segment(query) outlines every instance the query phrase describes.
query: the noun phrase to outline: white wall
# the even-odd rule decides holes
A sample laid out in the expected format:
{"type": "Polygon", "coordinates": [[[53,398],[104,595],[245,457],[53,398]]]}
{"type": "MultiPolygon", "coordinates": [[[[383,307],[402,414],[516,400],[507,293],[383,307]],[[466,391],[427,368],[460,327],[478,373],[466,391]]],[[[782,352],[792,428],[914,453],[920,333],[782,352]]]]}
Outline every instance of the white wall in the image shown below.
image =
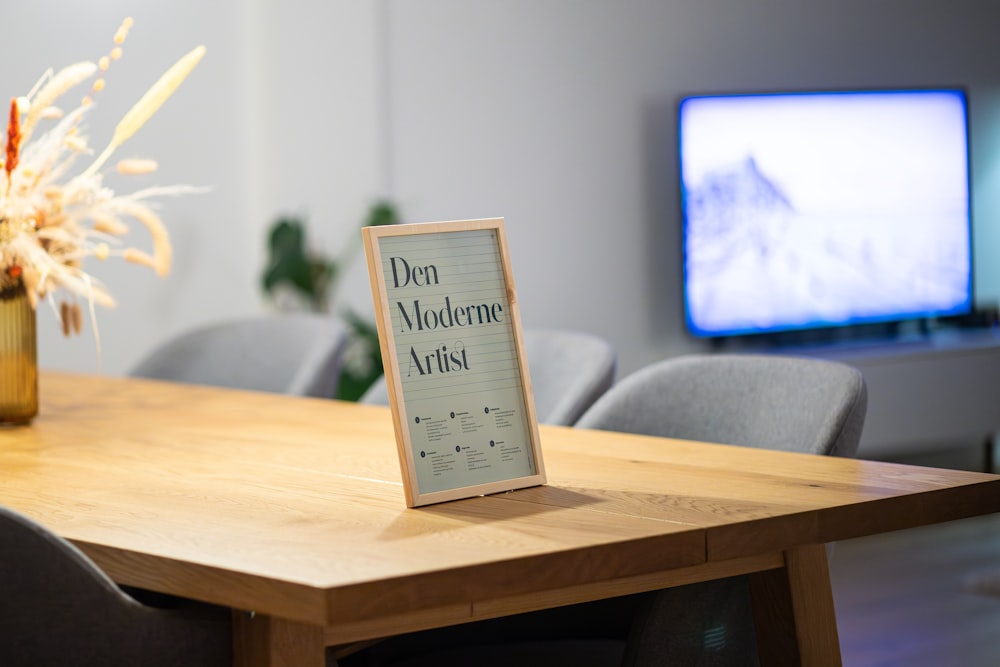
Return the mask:
{"type": "MultiPolygon", "coordinates": [[[[789,0],[445,0],[350,2],[346,0],[191,0],[71,2],[36,0],[7,9],[9,57],[0,61],[0,87],[11,96],[25,92],[44,69],[103,54],[121,17],[134,15],[136,24],[92,117],[94,143],[99,145],[129,106],[174,59],[200,42],[209,52],[195,73],[122,153],[157,158],[162,168],[150,182],[212,184],[211,193],[167,201],[163,211],[175,245],[176,269],[165,281],[138,267],[109,264],[95,267],[121,301],[117,310],[99,312],[104,373],[123,373],[154,343],[193,324],[265,309],[258,287],[266,227],[282,211],[307,215],[319,246],[334,253],[346,243],[374,197],[390,194],[409,221],[505,216],[524,322],[529,326],[564,326],[592,331],[610,339],[620,352],[622,374],[660,357],[698,348],[682,331],[674,106],[681,93],[737,89],[967,84],[972,102],[977,286],[984,298],[1000,298],[1000,269],[993,260],[1000,236],[994,220],[1000,210],[1000,43],[994,38],[1000,10],[990,1],[834,0],[805,3],[789,0]]],[[[43,367],[90,371],[98,369],[93,338],[63,339],[51,314],[43,311],[39,326],[43,367]]],[[[352,266],[341,299],[371,309],[363,261],[352,266]]]]}

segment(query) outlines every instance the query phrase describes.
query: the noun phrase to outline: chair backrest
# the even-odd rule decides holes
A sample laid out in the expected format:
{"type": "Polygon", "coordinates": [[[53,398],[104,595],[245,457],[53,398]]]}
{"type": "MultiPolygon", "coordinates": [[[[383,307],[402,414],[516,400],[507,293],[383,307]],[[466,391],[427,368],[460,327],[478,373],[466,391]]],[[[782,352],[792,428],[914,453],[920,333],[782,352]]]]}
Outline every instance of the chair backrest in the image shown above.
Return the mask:
{"type": "Polygon", "coordinates": [[[573,425],[588,408],[611,387],[615,379],[617,356],[611,345],[602,338],[583,332],[553,329],[530,329],[523,332],[537,417],[541,423],[560,425],[573,425]]]}
{"type": "MultiPolygon", "coordinates": [[[[576,424],[580,427],[826,455],[852,456],[857,452],[867,407],[867,389],[860,371],[839,362],[775,355],[716,355],[679,356],[644,368],[623,379],[592,406],[576,424]]],[[[637,608],[624,649],[623,666],[642,667],[664,664],[734,666],[757,665],[757,649],[747,577],[742,576],[660,590],[646,597],[637,608]]]]}
{"type": "Polygon", "coordinates": [[[714,354],[681,356],[650,365],[625,378],[598,400],[576,424],[581,427],[827,455],[853,456],[857,450],[866,413],[867,389],[860,371],[840,362],[776,355],[714,354]]]}
{"type": "Polygon", "coordinates": [[[185,665],[202,667],[232,664],[231,611],[199,604],[169,609],[159,609],[143,605],[121,591],[96,565],[74,546],[27,517],[8,508],[0,508],[0,664],[43,666],[57,665],[106,666],[142,665],[151,667],[185,665]]]}
{"type": "Polygon", "coordinates": [[[134,376],[303,396],[334,398],[347,333],[343,323],[333,317],[304,313],[299,314],[252,317],[209,325],[186,332],[162,344],[136,365],[130,374],[134,376]]]}
{"type": "MultiPolygon", "coordinates": [[[[577,331],[549,329],[527,329],[523,333],[537,419],[541,423],[559,425],[572,425],[614,382],[617,357],[611,345],[597,336],[577,331]]],[[[359,400],[363,403],[387,405],[389,401],[386,382],[382,377],[359,400]]]]}

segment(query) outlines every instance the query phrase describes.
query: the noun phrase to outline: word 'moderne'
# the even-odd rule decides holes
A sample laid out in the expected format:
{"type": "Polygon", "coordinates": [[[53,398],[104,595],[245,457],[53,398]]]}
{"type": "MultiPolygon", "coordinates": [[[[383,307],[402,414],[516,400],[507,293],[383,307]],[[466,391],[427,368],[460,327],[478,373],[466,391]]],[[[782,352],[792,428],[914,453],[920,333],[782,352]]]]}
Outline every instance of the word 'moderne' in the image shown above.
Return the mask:
{"type": "MultiPolygon", "coordinates": [[[[418,297],[412,300],[412,308],[400,300],[396,303],[399,313],[400,334],[453,328],[496,324],[504,321],[503,306],[500,302],[453,305],[449,296],[445,296],[443,308],[423,308],[418,297]]],[[[408,376],[415,372],[420,375],[430,374],[436,371],[440,373],[469,370],[468,351],[459,339],[450,351],[445,343],[428,353],[419,353],[410,345],[408,376]]],[[[410,286],[420,287],[441,284],[437,265],[413,266],[403,257],[391,257],[389,261],[392,274],[393,287],[397,289],[410,286]]]]}

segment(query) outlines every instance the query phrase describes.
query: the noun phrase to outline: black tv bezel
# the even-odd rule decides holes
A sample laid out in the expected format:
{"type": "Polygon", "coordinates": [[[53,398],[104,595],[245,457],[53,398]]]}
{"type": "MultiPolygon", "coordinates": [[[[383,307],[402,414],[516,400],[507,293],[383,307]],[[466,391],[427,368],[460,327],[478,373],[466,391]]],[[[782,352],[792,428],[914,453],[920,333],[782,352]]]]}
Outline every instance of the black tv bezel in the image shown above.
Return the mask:
{"type": "Polygon", "coordinates": [[[922,334],[931,331],[937,323],[961,322],[976,313],[974,220],[973,201],[971,105],[968,87],[963,84],[939,85],[840,87],[709,91],[682,93],[674,106],[676,142],[675,153],[680,221],[678,228],[681,253],[681,303],[685,332],[696,340],[719,346],[732,342],[754,346],[779,346],[833,342],[842,340],[889,339],[897,337],[903,329],[914,330],[922,334]],[[969,297],[966,308],[947,313],[937,312],[918,314],[891,314],[884,317],[853,320],[840,323],[793,325],[763,329],[732,330],[716,333],[702,332],[693,325],[690,314],[687,285],[687,211],[683,172],[683,151],[681,109],[687,100],[700,98],[749,97],[838,94],[892,93],[910,93],[915,92],[947,92],[960,94],[963,101],[966,142],[966,187],[968,200],[967,229],[969,267],[967,281],[969,297]]]}

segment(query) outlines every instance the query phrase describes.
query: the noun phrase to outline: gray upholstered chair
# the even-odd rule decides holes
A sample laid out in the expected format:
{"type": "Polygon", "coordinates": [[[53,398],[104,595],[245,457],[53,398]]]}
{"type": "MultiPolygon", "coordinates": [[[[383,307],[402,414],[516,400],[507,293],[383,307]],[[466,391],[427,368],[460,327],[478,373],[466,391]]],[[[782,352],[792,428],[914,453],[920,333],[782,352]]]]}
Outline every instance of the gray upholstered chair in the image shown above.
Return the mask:
{"type": "Polygon", "coordinates": [[[303,396],[334,398],[346,336],[345,326],[333,317],[302,313],[298,314],[249,317],[205,326],[184,333],[159,346],[133,368],[132,376],[303,396]]]}
{"type": "Polygon", "coordinates": [[[631,374],[595,403],[577,423],[578,427],[696,440],[760,448],[851,457],[857,452],[866,411],[867,389],[859,370],[838,362],[779,355],[714,354],[681,356],[656,363],[631,374]]]}
{"type": "MultiPolygon", "coordinates": [[[[857,451],[867,407],[867,389],[860,371],[839,362],[774,355],[718,355],[682,356],[653,364],[624,378],[601,396],[575,424],[579,427],[827,455],[851,456],[857,451]]],[[[756,663],[756,647],[747,577],[738,577],[549,610],[426,633],[416,633],[377,645],[371,650],[379,665],[398,667],[473,664],[564,664],[605,666],[629,665],[744,666],[756,663]]]]}
{"type": "MultiPolygon", "coordinates": [[[[859,370],[837,362],[777,355],[721,355],[689,355],[660,362],[630,375],[595,403],[577,423],[577,427],[680,438],[823,455],[854,456],[859,444],[867,408],[867,388],[859,370]]],[[[757,655],[747,577],[739,577],[667,589],[639,598],[625,647],[623,665],[640,667],[659,664],[741,666],[756,663],[757,655]]]]}
{"type": "MultiPolygon", "coordinates": [[[[559,425],[572,425],[596,399],[602,395],[614,382],[617,356],[611,345],[599,337],[586,333],[568,330],[546,329],[526,329],[523,334],[537,418],[540,423],[559,425]]],[[[363,403],[385,405],[389,403],[386,384],[383,376],[359,400],[363,403]]]]}
{"type": "Polygon", "coordinates": [[[163,609],[143,605],[122,592],[98,567],[74,546],[18,512],[0,506],[0,663],[7,667],[51,667],[70,665],[77,667],[181,667],[203,667],[231,665],[232,658],[231,611],[194,602],[163,609]]]}

